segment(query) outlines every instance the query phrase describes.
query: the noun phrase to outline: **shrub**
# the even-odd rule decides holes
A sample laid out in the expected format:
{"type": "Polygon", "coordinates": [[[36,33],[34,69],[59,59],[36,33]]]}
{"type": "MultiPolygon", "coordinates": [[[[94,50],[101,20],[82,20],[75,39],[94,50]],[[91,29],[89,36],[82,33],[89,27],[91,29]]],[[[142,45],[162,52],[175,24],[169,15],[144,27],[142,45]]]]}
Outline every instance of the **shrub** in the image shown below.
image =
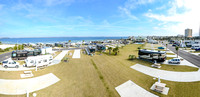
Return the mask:
{"type": "Polygon", "coordinates": [[[135,55],[129,55],[129,60],[133,60],[137,57],[135,55]]]}

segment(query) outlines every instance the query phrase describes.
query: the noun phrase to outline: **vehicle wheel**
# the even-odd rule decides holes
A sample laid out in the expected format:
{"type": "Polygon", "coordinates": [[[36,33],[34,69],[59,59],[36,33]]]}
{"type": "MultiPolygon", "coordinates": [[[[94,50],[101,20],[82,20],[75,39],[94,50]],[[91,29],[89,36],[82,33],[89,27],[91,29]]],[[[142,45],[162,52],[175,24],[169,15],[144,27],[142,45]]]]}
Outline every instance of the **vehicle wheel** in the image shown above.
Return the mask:
{"type": "Polygon", "coordinates": [[[19,68],[19,66],[17,65],[14,67],[19,68]]]}
{"type": "Polygon", "coordinates": [[[180,62],[179,62],[176,64],[180,64],[180,62]]]}
{"type": "Polygon", "coordinates": [[[8,68],[7,64],[6,66],[5,64],[4,68],[8,68]]]}

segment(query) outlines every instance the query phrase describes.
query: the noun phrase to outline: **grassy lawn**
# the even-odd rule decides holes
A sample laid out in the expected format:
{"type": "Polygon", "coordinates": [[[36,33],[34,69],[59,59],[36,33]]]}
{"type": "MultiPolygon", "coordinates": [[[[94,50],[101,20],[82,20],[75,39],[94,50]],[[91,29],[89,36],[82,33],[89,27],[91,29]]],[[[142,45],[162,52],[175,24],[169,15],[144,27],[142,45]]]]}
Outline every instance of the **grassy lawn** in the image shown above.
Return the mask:
{"type": "Polygon", "coordinates": [[[190,51],[190,53],[200,53],[200,51],[190,51]]]}
{"type": "Polygon", "coordinates": [[[25,61],[20,61],[22,60],[18,61],[15,62],[17,62],[21,65],[25,64],[25,61]]]}
{"type": "Polygon", "coordinates": [[[173,53],[165,53],[168,55],[176,55],[173,53]]]}
{"type": "Polygon", "coordinates": [[[172,59],[177,57],[167,57],[166,60],[169,60],[172,59]]]}
{"type": "Polygon", "coordinates": [[[61,51],[57,51],[53,54],[52,54],[54,58],[61,53],[61,51]]]}
{"type": "MultiPolygon", "coordinates": [[[[170,88],[169,92],[167,96],[160,94],[149,89],[154,83],[153,77],[146,75],[135,70],[129,67],[137,63],[145,65],[151,65],[152,63],[140,60],[135,60],[131,61],[127,59],[130,54],[137,56],[137,47],[141,45],[130,44],[126,46],[122,49],[120,49],[120,53],[116,56],[106,53],[101,55],[97,54],[94,57],[90,56],[81,54],[81,59],[72,59],[68,62],[62,62],[59,64],[51,66],[42,70],[36,71],[38,72],[33,71],[34,76],[40,76],[48,73],[52,73],[62,80],[57,83],[48,87],[38,91],[36,91],[38,97],[119,97],[118,93],[116,92],[115,88],[126,81],[131,80],[138,85],[147,90],[159,96],[164,97],[197,97],[200,95],[199,90],[200,82],[181,83],[162,80],[161,81],[166,84],[170,88]]],[[[178,71],[189,71],[189,70],[193,71],[193,69],[186,67],[176,66],[162,65],[161,69],[170,70],[174,68],[176,69],[172,71],[180,70],[178,71]]],[[[18,72],[9,72],[10,77],[4,76],[9,73],[7,72],[0,71],[1,78],[12,79],[17,79],[18,72]]],[[[11,97],[17,97],[15,96],[10,96],[0,95],[0,96],[11,97]]],[[[23,97],[26,95],[16,96],[19,97],[23,97]]]]}

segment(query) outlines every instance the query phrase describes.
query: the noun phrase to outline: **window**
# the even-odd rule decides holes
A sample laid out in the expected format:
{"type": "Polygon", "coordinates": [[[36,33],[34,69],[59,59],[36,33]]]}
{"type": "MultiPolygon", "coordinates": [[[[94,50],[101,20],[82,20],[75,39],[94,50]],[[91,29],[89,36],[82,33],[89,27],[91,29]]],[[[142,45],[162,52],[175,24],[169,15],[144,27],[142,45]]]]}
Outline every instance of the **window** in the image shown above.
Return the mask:
{"type": "Polygon", "coordinates": [[[43,62],[47,62],[47,59],[46,59],[44,60],[43,61],[43,62]]]}
{"type": "Polygon", "coordinates": [[[12,53],[14,54],[11,56],[16,57],[16,53],[12,53]]]}
{"type": "Polygon", "coordinates": [[[30,63],[34,63],[34,61],[32,59],[30,63]]]}

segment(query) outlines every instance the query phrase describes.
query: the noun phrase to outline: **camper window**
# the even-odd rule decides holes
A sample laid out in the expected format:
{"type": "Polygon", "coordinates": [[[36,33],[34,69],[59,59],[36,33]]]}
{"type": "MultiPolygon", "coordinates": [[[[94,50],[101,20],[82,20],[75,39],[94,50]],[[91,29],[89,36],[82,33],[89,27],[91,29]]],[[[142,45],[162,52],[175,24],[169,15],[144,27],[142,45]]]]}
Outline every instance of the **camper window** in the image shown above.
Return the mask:
{"type": "Polygon", "coordinates": [[[41,61],[40,61],[37,63],[41,63],[41,61]]]}
{"type": "Polygon", "coordinates": [[[42,60],[45,62],[47,62],[47,59],[44,59],[46,60],[42,60]]]}
{"type": "Polygon", "coordinates": [[[34,61],[32,59],[30,63],[34,63],[34,61]]]}
{"type": "Polygon", "coordinates": [[[13,57],[16,57],[16,53],[13,53],[13,57]]]}

